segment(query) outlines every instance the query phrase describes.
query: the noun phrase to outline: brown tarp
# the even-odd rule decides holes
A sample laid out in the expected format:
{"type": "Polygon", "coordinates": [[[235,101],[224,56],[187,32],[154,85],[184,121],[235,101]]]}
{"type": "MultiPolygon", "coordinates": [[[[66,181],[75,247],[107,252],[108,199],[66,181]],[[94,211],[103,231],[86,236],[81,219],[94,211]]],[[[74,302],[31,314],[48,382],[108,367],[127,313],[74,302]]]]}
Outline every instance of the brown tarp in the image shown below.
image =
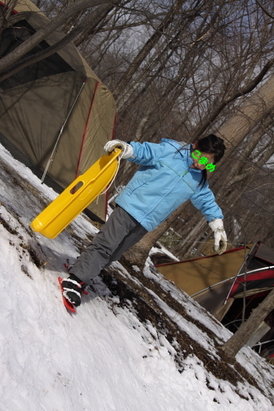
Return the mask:
{"type": "Polygon", "coordinates": [[[234,299],[252,296],[270,290],[273,286],[274,251],[259,241],[255,244],[230,250],[221,255],[216,254],[206,257],[192,259],[174,263],[157,265],[157,270],[191,296],[201,305],[217,318],[221,320],[233,303],[234,299]]]}
{"type": "MultiPolygon", "coordinates": [[[[226,326],[230,331],[235,332],[242,323],[263,300],[274,287],[274,251],[259,241],[252,246],[241,247],[237,249],[227,251],[221,256],[215,255],[173,263],[156,265],[157,269],[167,278],[190,295],[202,306],[226,326]]],[[[274,309],[267,316],[247,343],[263,356],[273,363],[274,359],[274,309]]]]}
{"type": "MultiPolygon", "coordinates": [[[[6,146],[13,154],[32,168],[34,172],[41,176],[52,157],[45,182],[50,184],[60,192],[66,187],[80,174],[87,170],[103,153],[103,146],[113,136],[113,132],[116,112],[115,103],[112,95],[105,85],[101,82],[82,57],[74,45],[70,43],[52,57],[24,69],[14,76],[0,83],[0,142],[6,146]],[[52,153],[57,141],[57,149],[52,153]]],[[[27,0],[21,0],[15,8],[15,12],[30,11],[34,12],[27,20],[16,24],[16,29],[7,29],[1,39],[0,50],[0,58],[8,52],[4,49],[10,50],[14,45],[14,39],[9,39],[13,32],[29,34],[48,24],[49,20],[33,3],[27,0]]],[[[99,218],[104,219],[106,198],[104,194],[88,208],[99,218]]],[[[40,48],[44,48],[54,44],[65,35],[61,32],[56,31],[47,37],[45,42],[41,43],[40,48]]],[[[0,4],[8,3],[7,0],[0,4]]]]}
{"type": "Polygon", "coordinates": [[[167,278],[175,283],[179,287],[192,296],[214,285],[225,281],[238,274],[239,271],[244,261],[250,250],[250,247],[240,247],[240,248],[228,251],[221,255],[215,254],[208,257],[197,258],[189,260],[168,264],[157,265],[157,270],[161,272],[167,278]]]}

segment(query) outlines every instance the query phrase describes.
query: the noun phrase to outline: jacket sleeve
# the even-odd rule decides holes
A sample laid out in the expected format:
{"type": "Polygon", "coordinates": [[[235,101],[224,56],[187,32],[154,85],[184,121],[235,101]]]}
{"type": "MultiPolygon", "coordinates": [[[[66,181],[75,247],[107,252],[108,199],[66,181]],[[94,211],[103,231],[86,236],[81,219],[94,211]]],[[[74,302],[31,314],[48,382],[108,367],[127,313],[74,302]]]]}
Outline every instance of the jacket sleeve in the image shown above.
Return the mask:
{"type": "Polygon", "coordinates": [[[208,185],[208,183],[206,183],[206,184],[199,192],[192,195],[190,199],[193,205],[202,212],[208,222],[210,222],[213,220],[218,218],[223,219],[224,217],[221,209],[216,202],[215,197],[208,185]]]}
{"type": "Polygon", "coordinates": [[[159,144],[146,142],[142,143],[134,142],[129,142],[133,149],[133,157],[128,159],[130,161],[142,166],[155,166],[160,157],[162,156],[163,152],[163,144],[159,144]]]}

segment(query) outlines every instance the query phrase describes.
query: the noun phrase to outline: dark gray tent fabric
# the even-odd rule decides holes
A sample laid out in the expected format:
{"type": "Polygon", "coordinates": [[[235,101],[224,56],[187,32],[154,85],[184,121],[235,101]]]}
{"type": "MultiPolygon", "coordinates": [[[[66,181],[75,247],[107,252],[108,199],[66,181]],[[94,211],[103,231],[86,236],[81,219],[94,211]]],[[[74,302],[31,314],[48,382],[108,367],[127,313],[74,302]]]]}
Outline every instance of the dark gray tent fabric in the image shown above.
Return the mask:
{"type": "MultiPolygon", "coordinates": [[[[86,171],[103,153],[103,145],[112,138],[116,112],[115,103],[112,95],[105,85],[100,81],[84,60],[73,44],[69,44],[61,50],[48,58],[23,69],[19,72],[0,83],[0,142],[8,148],[15,157],[22,160],[40,176],[47,170],[47,181],[60,192],[66,187],[80,174],[86,171]]],[[[42,27],[46,25],[49,21],[34,4],[27,0],[21,0],[16,6],[15,12],[31,11],[32,13],[27,22],[23,19],[13,27],[4,30],[0,38],[0,58],[7,54],[42,27]]],[[[62,32],[54,32],[32,50],[29,54],[42,50],[55,43],[64,36],[62,32]]],[[[105,216],[106,197],[102,195],[98,200],[89,206],[90,210],[102,220],[105,216]]],[[[6,2],[0,2],[0,8],[6,2]]]]}

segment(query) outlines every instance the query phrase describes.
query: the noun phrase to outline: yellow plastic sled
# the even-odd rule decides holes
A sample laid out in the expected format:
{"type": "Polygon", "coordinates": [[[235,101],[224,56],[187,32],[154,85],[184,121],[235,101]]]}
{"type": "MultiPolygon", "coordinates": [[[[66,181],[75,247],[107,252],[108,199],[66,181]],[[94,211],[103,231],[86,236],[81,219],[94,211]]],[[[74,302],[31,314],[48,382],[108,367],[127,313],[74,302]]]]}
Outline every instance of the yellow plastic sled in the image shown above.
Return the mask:
{"type": "Polygon", "coordinates": [[[118,158],[122,150],[117,148],[108,155],[104,155],[98,160],[83,174],[77,178],[53,201],[31,222],[30,226],[34,232],[38,232],[48,238],[53,239],[82,211],[100,194],[105,190],[115,176],[119,165],[118,158]]]}

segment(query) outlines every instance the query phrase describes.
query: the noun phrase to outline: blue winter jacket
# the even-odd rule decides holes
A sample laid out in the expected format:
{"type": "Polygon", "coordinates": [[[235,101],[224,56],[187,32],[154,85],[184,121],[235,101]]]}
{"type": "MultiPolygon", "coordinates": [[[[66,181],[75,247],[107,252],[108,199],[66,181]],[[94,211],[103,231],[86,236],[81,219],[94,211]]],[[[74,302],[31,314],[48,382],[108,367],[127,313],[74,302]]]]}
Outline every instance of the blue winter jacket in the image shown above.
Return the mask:
{"type": "Polygon", "coordinates": [[[195,207],[201,211],[209,222],[217,218],[223,218],[222,212],[219,206],[215,203],[215,198],[207,183],[203,187],[199,186],[202,176],[202,171],[195,169],[189,167],[194,163],[190,155],[191,144],[182,149],[182,145],[174,140],[164,139],[158,144],[146,142],[142,143],[134,142],[129,142],[133,148],[134,156],[128,160],[136,163],[141,166],[117,198],[115,202],[132,216],[148,231],[152,231],[183,203],[189,199],[195,207]]]}

